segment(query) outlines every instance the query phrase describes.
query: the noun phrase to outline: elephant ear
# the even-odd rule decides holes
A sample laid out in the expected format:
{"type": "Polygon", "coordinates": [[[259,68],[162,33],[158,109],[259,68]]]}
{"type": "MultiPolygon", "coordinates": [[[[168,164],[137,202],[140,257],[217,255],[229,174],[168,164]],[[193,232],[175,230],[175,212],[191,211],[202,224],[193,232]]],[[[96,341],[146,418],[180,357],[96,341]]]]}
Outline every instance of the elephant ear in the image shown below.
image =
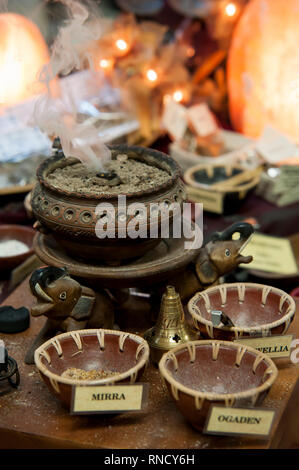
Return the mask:
{"type": "Polygon", "coordinates": [[[208,252],[204,249],[203,249],[199,255],[196,261],[195,266],[195,270],[198,277],[200,281],[203,285],[210,284],[214,284],[212,283],[216,282],[219,277],[219,273],[214,265],[210,260],[208,252]]]}
{"type": "Polygon", "coordinates": [[[82,286],[82,293],[80,298],[74,308],[70,316],[72,318],[78,321],[88,320],[91,315],[95,302],[95,294],[93,290],[84,286],[82,286]]]}

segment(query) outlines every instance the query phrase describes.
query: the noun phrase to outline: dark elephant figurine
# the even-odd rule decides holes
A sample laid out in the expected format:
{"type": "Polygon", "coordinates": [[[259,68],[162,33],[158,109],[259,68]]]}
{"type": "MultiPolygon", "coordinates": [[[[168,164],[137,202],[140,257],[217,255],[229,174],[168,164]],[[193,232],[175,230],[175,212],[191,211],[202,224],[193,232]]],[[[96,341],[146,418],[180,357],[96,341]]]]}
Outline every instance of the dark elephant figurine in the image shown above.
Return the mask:
{"type": "MultiPolygon", "coordinates": [[[[188,302],[192,296],[198,292],[218,283],[220,278],[234,270],[242,263],[248,264],[253,260],[252,256],[243,257],[240,253],[251,237],[254,231],[253,225],[243,222],[241,223],[236,223],[229,227],[221,233],[214,233],[209,241],[199,250],[199,254],[197,258],[185,268],[185,270],[174,277],[170,277],[167,282],[173,286],[179,294],[183,303],[188,302]],[[232,237],[237,233],[241,234],[237,240],[232,237]]],[[[153,298],[160,304],[161,294],[165,288],[165,284],[156,286],[150,290],[154,293],[153,298]]]]}
{"type": "Polygon", "coordinates": [[[28,351],[25,358],[25,364],[34,364],[34,353],[36,349],[46,341],[56,335],[57,333],[88,328],[105,328],[112,329],[114,324],[114,306],[112,300],[104,290],[102,293],[95,292],[91,289],[82,285],[78,282],[70,277],[66,268],[47,267],[36,270],[32,275],[29,282],[32,294],[37,298],[37,303],[31,308],[31,315],[35,317],[43,315],[47,317],[45,324],[33,342],[28,351]]]}

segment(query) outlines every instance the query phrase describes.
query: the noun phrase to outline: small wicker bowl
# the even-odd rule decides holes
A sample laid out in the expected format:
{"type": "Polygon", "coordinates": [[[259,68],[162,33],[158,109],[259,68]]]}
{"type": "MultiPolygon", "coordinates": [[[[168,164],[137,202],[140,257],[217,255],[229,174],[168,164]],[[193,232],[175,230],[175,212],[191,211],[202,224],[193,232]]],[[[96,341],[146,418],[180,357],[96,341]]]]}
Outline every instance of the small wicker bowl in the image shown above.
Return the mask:
{"type": "Polygon", "coordinates": [[[146,341],[139,336],[129,333],[114,330],[98,329],[86,329],[59,334],[46,342],[35,351],[34,360],[42,378],[51,392],[65,405],[70,408],[72,395],[72,385],[110,385],[118,383],[133,383],[139,380],[149,360],[149,347],[146,341]],[[62,377],[61,373],[70,368],[82,369],[87,371],[96,370],[107,370],[118,373],[112,376],[95,380],[84,380],[62,377]]]}
{"type": "Polygon", "coordinates": [[[206,418],[211,404],[217,404],[223,406],[260,406],[277,377],[278,372],[276,366],[270,358],[253,348],[231,342],[212,340],[204,340],[185,343],[164,354],[159,364],[160,373],[177,407],[188,421],[198,430],[203,430],[206,418]]]}
{"type": "Polygon", "coordinates": [[[188,309],[192,317],[195,328],[199,330],[203,337],[222,340],[232,340],[243,337],[250,336],[258,336],[281,335],[286,333],[290,324],[294,317],[296,309],[295,301],[292,297],[283,291],[274,287],[251,283],[232,283],[211,287],[202,292],[196,294],[188,303],[188,309]],[[211,319],[211,312],[216,310],[221,311],[227,315],[234,325],[231,327],[223,325],[221,322],[219,326],[214,326],[211,319]]]}

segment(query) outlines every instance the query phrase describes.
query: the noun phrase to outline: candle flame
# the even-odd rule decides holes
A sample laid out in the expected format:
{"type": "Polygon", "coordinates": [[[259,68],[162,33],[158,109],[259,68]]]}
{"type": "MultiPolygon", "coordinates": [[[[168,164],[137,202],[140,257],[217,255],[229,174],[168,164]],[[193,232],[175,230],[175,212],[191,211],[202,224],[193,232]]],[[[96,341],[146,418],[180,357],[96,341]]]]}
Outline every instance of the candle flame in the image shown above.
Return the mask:
{"type": "Polygon", "coordinates": [[[184,96],[182,90],[176,90],[175,92],[174,90],[173,97],[174,101],[179,102],[181,102],[183,100],[184,96]]]}
{"type": "Polygon", "coordinates": [[[123,39],[120,38],[116,40],[115,44],[117,48],[121,51],[126,51],[128,48],[128,43],[123,39]]]}
{"type": "Polygon", "coordinates": [[[149,81],[154,82],[157,80],[158,76],[156,71],[152,69],[149,69],[146,73],[147,78],[149,81]]]}
{"type": "Polygon", "coordinates": [[[113,67],[114,63],[113,59],[101,59],[99,62],[100,69],[101,68],[105,70],[110,69],[113,67]]]}

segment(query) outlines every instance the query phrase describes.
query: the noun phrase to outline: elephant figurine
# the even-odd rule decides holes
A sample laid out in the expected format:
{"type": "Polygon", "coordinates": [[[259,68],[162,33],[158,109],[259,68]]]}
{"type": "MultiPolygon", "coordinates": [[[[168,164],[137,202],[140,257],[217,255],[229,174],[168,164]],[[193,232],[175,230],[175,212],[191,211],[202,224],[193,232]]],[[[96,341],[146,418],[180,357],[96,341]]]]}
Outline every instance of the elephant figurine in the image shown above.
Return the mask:
{"type": "Polygon", "coordinates": [[[32,294],[37,298],[37,302],[31,309],[31,316],[36,317],[43,315],[47,318],[46,322],[29,348],[25,357],[25,364],[34,364],[34,353],[36,349],[46,341],[60,332],[64,332],[88,328],[105,328],[112,329],[114,324],[114,303],[105,291],[98,293],[87,287],[83,286],[78,282],[70,277],[66,268],[49,267],[45,267],[36,270],[32,275],[29,282],[32,294]]]}
{"type": "MultiPolygon", "coordinates": [[[[189,263],[185,269],[176,276],[168,278],[167,282],[174,287],[179,294],[183,303],[186,304],[194,294],[218,283],[220,278],[224,275],[228,274],[235,269],[242,263],[248,264],[253,260],[252,256],[242,256],[240,252],[249,241],[254,231],[253,226],[245,222],[241,222],[232,225],[220,233],[214,233],[209,241],[200,249],[197,257],[193,262],[189,263]],[[235,240],[234,235],[239,232],[239,238],[235,240]]],[[[152,298],[152,309],[158,305],[165,288],[165,282],[161,285],[151,286],[152,298]]]]}

